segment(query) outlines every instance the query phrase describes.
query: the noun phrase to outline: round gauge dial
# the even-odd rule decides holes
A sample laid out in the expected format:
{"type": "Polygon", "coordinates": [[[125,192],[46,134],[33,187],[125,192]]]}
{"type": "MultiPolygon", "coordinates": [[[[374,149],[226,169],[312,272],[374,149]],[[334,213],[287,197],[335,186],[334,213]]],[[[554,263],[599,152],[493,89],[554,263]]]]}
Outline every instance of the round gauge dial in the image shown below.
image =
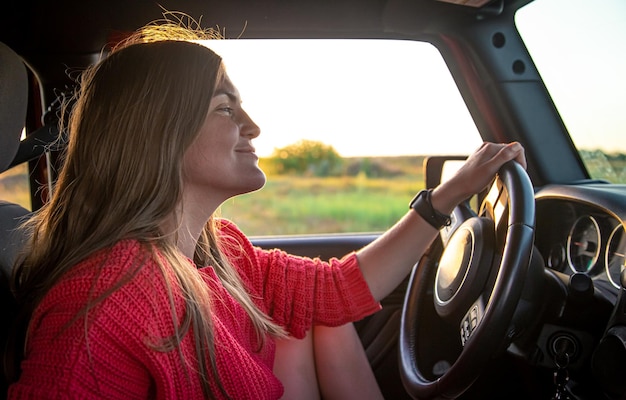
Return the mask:
{"type": "Polygon", "coordinates": [[[575,272],[589,272],[595,265],[600,253],[600,233],[597,221],[592,216],[582,216],[577,219],[571,229],[568,237],[567,250],[567,258],[570,268],[575,272]]]}
{"type": "Polygon", "coordinates": [[[618,225],[612,232],[609,238],[605,254],[606,273],[613,286],[617,288],[621,288],[621,274],[625,267],[626,237],[623,225],[618,225]]]}

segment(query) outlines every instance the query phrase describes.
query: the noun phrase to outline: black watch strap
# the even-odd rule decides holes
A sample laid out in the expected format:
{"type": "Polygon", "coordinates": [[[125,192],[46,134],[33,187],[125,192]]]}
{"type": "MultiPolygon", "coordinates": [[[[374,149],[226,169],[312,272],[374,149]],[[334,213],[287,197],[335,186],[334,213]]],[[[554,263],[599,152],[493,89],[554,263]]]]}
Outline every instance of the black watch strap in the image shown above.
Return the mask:
{"type": "Polygon", "coordinates": [[[439,230],[445,226],[449,226],[451,224],[451,220],[450,216],[439,212],[433,208],[431,199],[432,193],[432,189],[427,189],[419,192],[410,203],[409,207],[419,214],[423,219],[436,229],[439,230]]]}

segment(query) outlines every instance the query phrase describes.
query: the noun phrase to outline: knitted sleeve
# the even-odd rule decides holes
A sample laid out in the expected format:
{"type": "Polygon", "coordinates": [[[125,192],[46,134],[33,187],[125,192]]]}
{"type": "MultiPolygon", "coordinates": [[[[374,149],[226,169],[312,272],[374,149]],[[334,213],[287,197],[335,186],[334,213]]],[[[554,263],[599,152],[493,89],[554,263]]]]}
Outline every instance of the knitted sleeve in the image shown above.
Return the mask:
{"type": "Polygon", "coordinates": [[[224,222],[221,231],[227,238],[226,253],[239,270],[242,277],[264,311],[270,315],[273,320],[285,327],[292,336],[300,339],[315,324],[330,326],[337,326],[360,319],[379,310],[381,306],[373,297],[363,277],[356,255],[352,253],[341,259],[334,258],[327,262],[316,259],[294,256],[277,249],[269,251],[254,247],[249,241],[232,223],[224,222]]]}

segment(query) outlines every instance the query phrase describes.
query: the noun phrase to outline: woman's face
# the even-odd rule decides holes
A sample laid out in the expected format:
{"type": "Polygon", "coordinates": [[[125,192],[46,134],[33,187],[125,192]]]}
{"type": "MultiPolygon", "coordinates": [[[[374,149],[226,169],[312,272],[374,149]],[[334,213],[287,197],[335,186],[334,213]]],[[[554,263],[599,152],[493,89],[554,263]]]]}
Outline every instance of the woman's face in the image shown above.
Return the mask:
{"type": "Polygon", "coordinates": [[[259,189],[265,184],[266,179],[264,174],[258,165],[258,160],[252,140],[260,135],[260,129],[242,108],[240,94],[225,73],[224,78],[217,86],[209,107],[208,113],[197,137],[185,154],[183,167],[186,193],[190,190],[201,196],[208,196],[204,201],[211,201],[222,202],[231,197],[259,189]]]}

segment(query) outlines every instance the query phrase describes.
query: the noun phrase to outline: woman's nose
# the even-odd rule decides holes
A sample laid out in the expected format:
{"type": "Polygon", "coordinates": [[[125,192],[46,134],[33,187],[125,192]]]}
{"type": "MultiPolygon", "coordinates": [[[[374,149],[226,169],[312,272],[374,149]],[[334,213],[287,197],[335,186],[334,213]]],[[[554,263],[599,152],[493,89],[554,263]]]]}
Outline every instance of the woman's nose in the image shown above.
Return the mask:
{"type": "Polygon", "coordinates": [[[251,138],[255,138],[259,136],[261,131],[259,127],[246,112],[242,110],[241,134],[251,138]]]}

